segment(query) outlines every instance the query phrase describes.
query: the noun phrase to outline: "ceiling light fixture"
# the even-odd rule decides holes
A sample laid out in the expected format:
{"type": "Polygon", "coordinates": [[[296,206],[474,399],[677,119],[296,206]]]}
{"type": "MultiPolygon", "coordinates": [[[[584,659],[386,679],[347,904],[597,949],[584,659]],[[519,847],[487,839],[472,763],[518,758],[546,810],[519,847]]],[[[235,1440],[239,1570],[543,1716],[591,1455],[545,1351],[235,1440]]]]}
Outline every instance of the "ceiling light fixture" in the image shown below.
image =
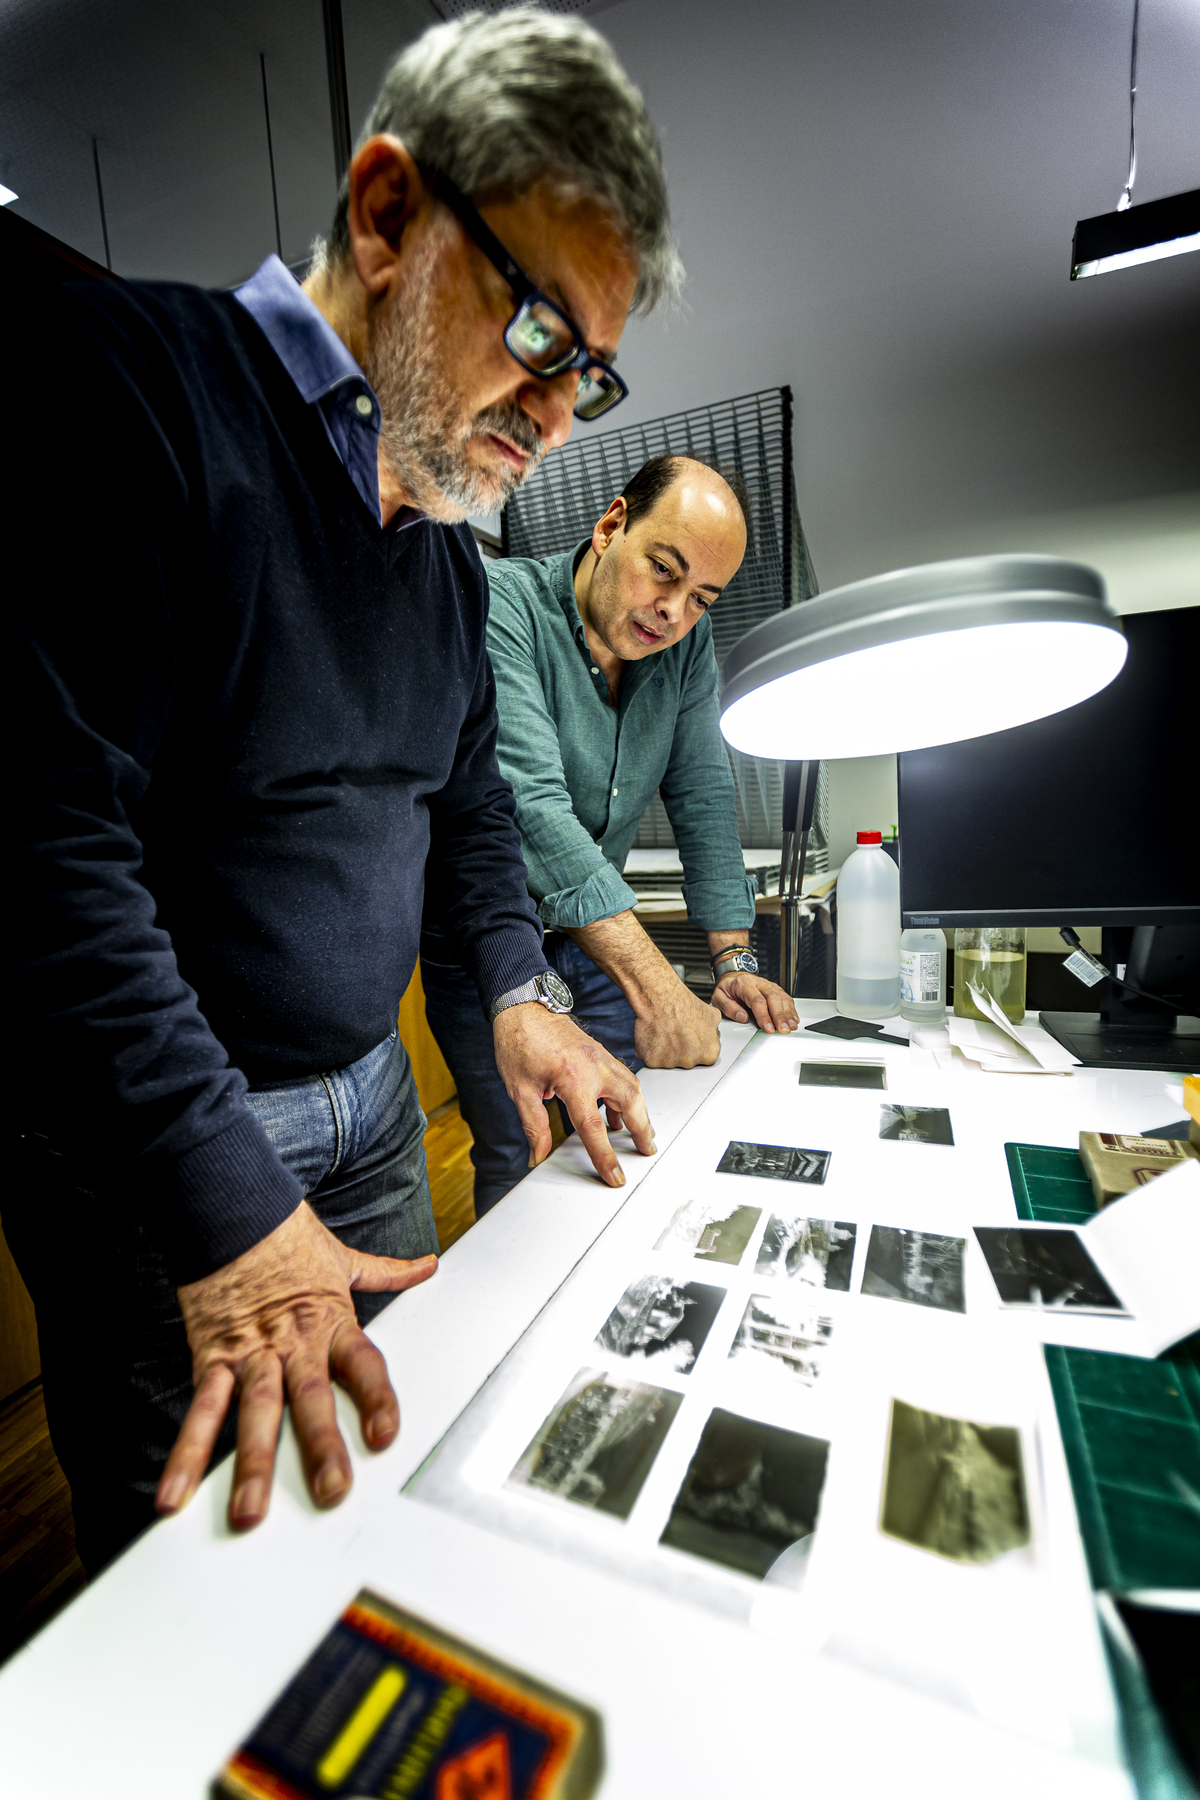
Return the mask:
{"type": "Polygon", "coordinates": [[[874,576],[791,607],[748,631],[725,660],[721,729],[728,743],[751,756],[790,761],[861,756],[916,749],[988,735],[1061,711],[1094,695],[1115,677],[1125,662],[1127,644],[1099,573],[1056,557],[1027,555],[965,558],[874,576]]]}
{"type": "Polygon", "coordinates": [[[1200,188],[1135,207],[1131,203],[1136,170],[1136,110],[1138,33],[1140,0],[1134,0],[1131,40],[1129,160],[1127,178],[1115,212],[1078,221],[1073,239],[1070,278],[1074,280],[1190,252],[1200,249],[1200,188]]]}

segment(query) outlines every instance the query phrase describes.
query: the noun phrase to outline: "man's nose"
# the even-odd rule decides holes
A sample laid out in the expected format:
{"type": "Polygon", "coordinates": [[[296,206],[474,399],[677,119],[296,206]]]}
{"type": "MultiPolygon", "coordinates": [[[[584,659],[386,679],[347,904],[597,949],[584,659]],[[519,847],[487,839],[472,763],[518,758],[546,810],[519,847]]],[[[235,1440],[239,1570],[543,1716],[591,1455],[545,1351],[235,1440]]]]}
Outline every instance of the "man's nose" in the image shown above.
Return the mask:
{"type": "Polygon", "coordinates": [[[522,384],[517,397],[524,412],[533,420],[547,449],[558,447],[568,441],[574,417],[573,410],[581,376],[578,370],[568,372],[549,381],[532,378],[522,384]]]}
{"type": "Polygon", "coordinates": [[[657,615],[666,623],[678,623],[682,618],[686,602],[686,595],[682,590],[672,587],[661,590],[656,599],[655,608],[657,615]]]}

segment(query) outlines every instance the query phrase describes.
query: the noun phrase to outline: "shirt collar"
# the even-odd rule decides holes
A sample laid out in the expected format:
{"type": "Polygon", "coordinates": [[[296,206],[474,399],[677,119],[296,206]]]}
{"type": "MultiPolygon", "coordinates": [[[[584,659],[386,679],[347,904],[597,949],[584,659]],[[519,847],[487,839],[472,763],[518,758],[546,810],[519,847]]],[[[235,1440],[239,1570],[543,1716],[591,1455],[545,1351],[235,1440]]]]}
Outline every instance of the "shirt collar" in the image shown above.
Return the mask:
{"type": "Polygon", "coordinates": [[[588,546],[589,540],[585,540],[572,551],[560,553],[557,586],[557,598],[573,636],[590,662],[590,652],[587,648],[585,631],[579,612],[574,589],[574,576],[582,554],[588,546]]]}
{"type": "Polygon", "coordinates": [[[276,255],[271,253],[249,280],[234,290],[234,297],[247,309],[265,335],[307,402],[317,402],[345,381],[355,381],[365,393],[371,391],[362,370],[321,312],[276,255]]]}

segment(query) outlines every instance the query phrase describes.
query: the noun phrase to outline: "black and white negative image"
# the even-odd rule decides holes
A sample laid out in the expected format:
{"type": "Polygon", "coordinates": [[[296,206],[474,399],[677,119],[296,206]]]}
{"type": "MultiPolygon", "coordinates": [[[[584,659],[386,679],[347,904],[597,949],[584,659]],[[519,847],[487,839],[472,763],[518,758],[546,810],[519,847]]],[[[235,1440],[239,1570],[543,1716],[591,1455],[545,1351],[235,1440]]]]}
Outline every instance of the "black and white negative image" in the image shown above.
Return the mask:
{"type": "Polygon", "coordinates": [[[1024,1227],[975,1227],[975,1232],[1003,1304],[1055,1309],[1121,1312],[1125,1310],[1096,1267],[1076,1233],[1072,1230],[1024,1227]]]}
{"type": "Polygon", "coordinates": [[[806,1286],[844,1292],[849,1291],[856,1237],[855,1223],[803,1217],[795,1218],[772,1215],[762,1241],[755,1272],[784,1276],[806,1286]]]}
{"type": "Polygon", "coordinates": [[[964,1240],[956,1237],[877,1225],[872,1228],[860,1291],[865,1295],[891,1298],[925,1306],[965,1313],[964,1271],[964,1240]]]}
{"type": "Polygon", "coordinates": [[[718,1172],[819,1185],[825,1181],[831,1152],[732,1140],[717,1165],[718,1172]]]}
{"type": "Polygon", "coordinates": [[[886,1066],[881,1063],[847,1061],[804,1062],[800,1065],[799,1084],[807,1086],[840,1087],[863,1089],[887,1089],[886,1066]]]}
{"type": "Polygon", "coordinates": [[[528,1487],[623,1519],[627,1519],[682,1399],[680,1395],[650,1385],[620,1380],[592,1369],[580,1370],[509,1476],[510,1484],[528,1487]]]}
{"type": "Polygon", "coordinates": [[[600,1330],[596,1342],[602,1349],[679,1374],[691,1370],[722,1302],[726,1290],[695,1283],[682,1283],[667,1275],[646,1275],[630,1284],[600,1330]]]}
{"type": "Polygon", "coordinates": [[[1031,1541],[1019,1431],[1011,1427],[982,1425],[915,1408],[893,1399],[880,1526],[885,1533],[955,1561],[982,1564],[1031,1541]]]}
{"type": "Polygon", "coordinates": [[[731,1358],[753,1358],[757,1369],[777,1372],[805,1386],[813,1386],[819,1376],[833,1328],[833,1319],[819,1313],[811,1303],[797,1297],[795,1290],[777,1289],[773,1295],[757,1294],[750,1297],[729,1354],[731,1358]]]}
{"type": "Polygon", "coordinates": [[[954,1142],[949,1111],[943,1108],[929,1108],[890,1104],[881,1105],[879,1138],[883,1140],[952,1146],[954,1142]]]}
{"type": "Polygon", "coordinates": [[[685,1249],[700,1259],[736,1265],[740,1260],[761,1216],[761,1209],[747,1206],[731,1206],[727,1201],[693,1200],[678,1208],[653,1247],[657,1250],[685,1249]]]}
{"type": "Polygon", "coordinates": [[[716,1409],[711,1413],[659,1542],[761,1579],[788,1547],[812,1535],[816,1523],[829,1448],[827,1441],[799,1434],[716,1409]]]}

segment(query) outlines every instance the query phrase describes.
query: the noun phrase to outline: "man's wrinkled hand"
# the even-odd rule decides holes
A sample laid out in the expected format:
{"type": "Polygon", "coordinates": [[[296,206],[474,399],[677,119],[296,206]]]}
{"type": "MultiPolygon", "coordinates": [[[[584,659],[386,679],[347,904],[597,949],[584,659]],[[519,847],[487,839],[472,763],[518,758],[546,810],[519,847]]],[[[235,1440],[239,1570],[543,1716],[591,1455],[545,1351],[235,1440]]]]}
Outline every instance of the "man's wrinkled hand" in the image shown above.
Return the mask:
{"type": "Polygon", "coordinates": [[[329,1507],[342,1500],[353,1482],[349,1457],[337,1425],[332,1381],[347,1390],[359,1410],[365,1443],[376,1451],[388,1447],[399,1430],[399,1408],[382,1355],[357,1324],[351,1292],[399,1292],[425,1280],[438,1266],[434,1255],[411,1261],[369,1255],[345,1247],[303,1202],[286,1222],[247,1252],[205,1278],[177,1290],[193,1358],[194,1397],[157,1488],[156,1503],[159,1513],[175,1513],[187,1503],[202,1478],[232,1401],[239,1399],[236,1455],[228,1517],[235,1530],[256,1526],[268,1511],[278,1433],[285,1403],[289,1403],[308,1486],[317,1505],[329,1507]]]}
{"type": "Polygon", "coordinates": [[[727,1019],[741,1023],[752,1017],[761,1030],[786,1034],[798,1028],[799,1020],[793,1000],[782,987],[761,977],[741,971],[735,971],[717,983],[713,991],[713,1002],[727,1019]]]}
{"type": "Polygon", "coordinates": [[[656,1149],[641,1087],[635,1075],[567,1015],[553,1014],[536,1001],[509,1007],[497,1015],[493,1025],[496,1066],[517,1109],[530,1147],[530,1168],[549,1156],[553,1143],[545,1101],[556,1096],[569,1116],[597,1172],[608,1185],[621,1186],[625,1180],[598,1109],[603,1102],[609,1129],[627,1128],[639,1153],[653,1155],[656,1149]]]}
{"type": "Polygon", "coordinates": [[[694,994],[667,964],[661,978],[646,986],[635,1002],[635,1049],[647,1067],[689,1069],[699,1065],[707,1066],[716,1062],[720,1056],[719,1012],[694,994]]]}

